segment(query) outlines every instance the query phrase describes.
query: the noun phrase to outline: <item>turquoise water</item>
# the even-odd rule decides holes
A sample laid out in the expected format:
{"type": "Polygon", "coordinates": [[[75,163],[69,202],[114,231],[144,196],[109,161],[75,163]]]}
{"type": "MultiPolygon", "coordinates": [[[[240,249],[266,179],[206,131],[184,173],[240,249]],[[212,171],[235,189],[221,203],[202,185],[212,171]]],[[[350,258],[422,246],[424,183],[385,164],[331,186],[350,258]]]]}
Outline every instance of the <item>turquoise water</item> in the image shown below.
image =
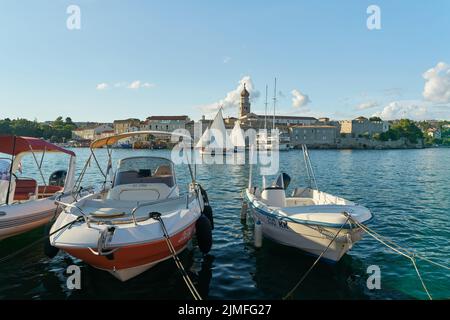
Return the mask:
{"type": "MultiPolygon", "coordinates": [[[[450,263],[450,149],[426,149],[422,150],[311,150],[310,153],[320,190],[355,201],[370,208],[375,216],[369,226],[401,245],[446,265],[450,263]]],[[[282,246],[265,239],[261,249],[254,249],[251,220],[246,225],[240,222],[241,191],[248,183],[248,166],[213,165],[197,167],[198,179],[208,192],[215,214],[214,246],[209,255],[203,258],[198,249],[181,253],[181,258],[203,297],[211,299],[279,299],[287,293],[315,260],[298,250],[282,246]]],[[[106,272],[98,271],[63,253],[59,253],[52,261],[44,256],[41,244],[0,266],[0,299],[22,298],[29,299],[190,299],[189,294],[172,260],[162,263],[151,270],[125,283],[121,283],[106,272]],[[66,286],[66,268],[72,264],[80,265],[82,272],[82,290],[68,290],[66,286]]],[[[295,294],[296,299],[427,299],[410,260],[393,253],[367,235],[336,265],[320,264],[316,267],[295,294]],[[381,290],[367,290],[367,268],[371,265],[378,265],[381,270],[381,290]]],[[[450,272],[418,260],[418,267],[433,298],[438,299],[450,298],[450,272]]],[[[304,185],[305,175],[302,154],[299,150],[280,154],[280,167],[293,177],[291,185],[304,185]]],[[[0,257],[10,253],[35,240],[43,234],[43,228],[0,242],[0,257]]],[[[144,154],[170,156],[170,151],[150,151],[115,150],[115,158],[144,154]]],[[[86,175],[86,185],[102,181],[93,163],[86,175]]],[[[177,167],[179,183],[184,186],[190,181],[186,168],[177,167]]],[[[87,149],[76,149],[79,171],[88,155],[87,149]]],[[[51,155],[45,169],[48,174],[62,162],[51,155]]],[[[37,172],[29,172],[34,166],[29,159],[23,163],[25,172],[38,178],[37,172]]],[[[100,159],[105,159],[105,150],[100,150],[100,159]]]]}

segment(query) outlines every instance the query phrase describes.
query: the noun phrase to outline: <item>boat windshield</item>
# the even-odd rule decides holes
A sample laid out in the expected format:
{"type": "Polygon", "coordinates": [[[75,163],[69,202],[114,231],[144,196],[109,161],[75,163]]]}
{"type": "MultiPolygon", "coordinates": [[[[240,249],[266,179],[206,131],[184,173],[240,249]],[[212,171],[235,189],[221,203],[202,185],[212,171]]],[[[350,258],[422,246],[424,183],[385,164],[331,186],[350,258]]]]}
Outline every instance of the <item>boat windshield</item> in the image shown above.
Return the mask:
{"type": "Polygon", "coordinates": [[[173,164],[170,160],[164,158],[152,157],[134,157],[130,158],[126,158],[119,161],[114,181],[114,186],[129,184],[143,184],[154,183],[165,184],[169,187],[173,187],[175,183],[173,164]]]}

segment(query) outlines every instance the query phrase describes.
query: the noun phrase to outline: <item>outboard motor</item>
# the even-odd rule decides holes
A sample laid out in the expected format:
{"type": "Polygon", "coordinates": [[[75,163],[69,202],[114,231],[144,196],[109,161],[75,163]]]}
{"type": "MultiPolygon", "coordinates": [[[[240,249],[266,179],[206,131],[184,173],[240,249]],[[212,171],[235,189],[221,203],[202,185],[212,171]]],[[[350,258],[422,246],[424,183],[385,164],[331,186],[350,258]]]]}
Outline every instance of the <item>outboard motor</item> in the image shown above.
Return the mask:
{"type": "Polygon", "coordinates": [[[285,191],[289,184],[291,179],[290,176],[285,173],[281,173],[270,187],[266,187],[261,193],[261,197],[268,206],[279,207],[286,207],[286,200],[285,191]]]}
{"type": "Polygon", "coordinates": [[[64,187],[65,181],[66,180],[67,172],[66,170],[57,170],[50,175],[49,182],[49,186],[55,186],[64,187]]]}

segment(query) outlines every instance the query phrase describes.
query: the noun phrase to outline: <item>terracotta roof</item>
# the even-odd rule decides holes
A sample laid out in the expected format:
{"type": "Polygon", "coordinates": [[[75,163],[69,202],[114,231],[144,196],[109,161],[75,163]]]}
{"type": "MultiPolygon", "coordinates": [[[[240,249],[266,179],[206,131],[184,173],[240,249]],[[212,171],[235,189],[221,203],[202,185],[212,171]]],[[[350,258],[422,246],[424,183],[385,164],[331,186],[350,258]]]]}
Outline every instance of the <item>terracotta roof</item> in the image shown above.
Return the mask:
{"type": "MultiPolygon", "coordinates": [[[[276,114],[275,119],[281,119],[298,120],[317,120],[317,119],[313,117],[295,116],[289,116],[277,115],[276,114]]],[[[267,122],[271,121],[272,118],[273,120],[273,115],[269,115],[268,113],[267,118],[267,122]]],[[[263,115],[255,115],[260,118],[264,118],[267,116],[263,115]]]]}
{"type": "Polygon", "coordinates": [[[119,123],[134,122],[140,122],[140,120],[138,119],[132,118],[128,118],[130,119],[118,120],[114,120],[114,123],[119,123]]]}
{"type": "Polygon", "coordinates": [[[333,129],[337,128],[336,126],[324,125],[297,125],[290,127],[293,128],[333,128],[333,129]]]}
{"type": "Polygon", "coordinates": [[[184,115],[180,116],[151,116],[146,119],[148,120],[187,120],[188,118],[188,116],[184,115]]]}

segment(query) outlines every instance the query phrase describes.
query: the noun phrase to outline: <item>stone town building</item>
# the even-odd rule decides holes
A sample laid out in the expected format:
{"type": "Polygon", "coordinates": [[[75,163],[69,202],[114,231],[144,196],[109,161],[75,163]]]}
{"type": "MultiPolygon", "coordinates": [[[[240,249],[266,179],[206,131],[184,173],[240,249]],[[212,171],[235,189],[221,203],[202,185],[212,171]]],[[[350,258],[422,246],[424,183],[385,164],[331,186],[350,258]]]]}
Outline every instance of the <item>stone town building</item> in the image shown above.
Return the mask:
{"type": "Polygon", "coordinates": [[[295,147],[305,144],[312,147],[320,145],[325,145],[334,146],[336,142],[336,137],[337,131],[335,126],[325,125],[298,125],[289,127],[290,139],[290,144],[295,147]]]}
{"type": "Polygon", "coordinates": [[[186,129],[186,125],[191,121],[187,115],[183,115],[181,116],[151,116],[146,119],[141,126],[141,130],[147,130],[162,131],[171,132],[177,129],[186,129]]]}
{"type": "Polygon", "coordinates": [[[114,120],[113,124],[114,126],[114,130],[116,134],[119,134],[127,132],[136,131],[134,130],[137,126],[138,129],[140,126],[140,119],[130,118],[129,119],[121,120],[114,120]]]}
{"type": "Polygon", "coordinates": [[[435,139],[440,139],[442,138],[441,131],[439,129],[433,128],[431,128],[427,130],[427,135],[435,139]]]}
{"type": "MultiPolygon", "coordinates": [[[[252,128],[256,130],[265,128],[265,123],[268,129],[272,128],[273,124],[281,131],[287,132],[287,127],[291,126],[300,125],[311,125],[317,122],[317,119],[313,117],[291,116],[275,115],[275,117],[272,115],[258,115],[251,112],[250,95],[244,84],[244,87],[241,93],[241,97],[239,111],[239,119],[241,122],[241,126],[245,129],[252,128]]],[[[230,122],[230,127],[232,121],[234,125],[233,118],[230,122]]]]}
{"type": "Polygon", "coordinates": [[[339,121],[340,127],[340,133],[350,135],[353,137],[357,137],[363,135],[369,135],[370,137],[376,134],[385,132],[389,130],[389,121],[373,121],[361,116],[357,118],[352,120],[347,120],[339,121]]]}
{"type": "Polygon", "coordinates": [[[115,132],[112,126],[108,124],[95,124],[88,126],[84,127],[75,129],[72,132],[72,139],[77,141],[84,140],[91,140],[91,141],[96,139],[101,138],[107,135],[111,135],[115,132]]]}

